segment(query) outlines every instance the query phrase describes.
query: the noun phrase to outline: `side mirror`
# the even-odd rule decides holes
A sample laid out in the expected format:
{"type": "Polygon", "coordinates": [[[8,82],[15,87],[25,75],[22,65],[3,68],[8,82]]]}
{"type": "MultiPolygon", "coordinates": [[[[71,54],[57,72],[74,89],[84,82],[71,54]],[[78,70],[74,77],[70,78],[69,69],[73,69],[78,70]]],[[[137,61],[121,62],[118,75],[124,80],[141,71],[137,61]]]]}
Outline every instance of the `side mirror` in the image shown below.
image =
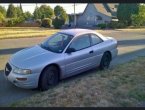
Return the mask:
{"type": "Polygon", "coordinates": [[[66,51],[66,53],[70,53],[75,52],[75,49],[73,48],[68,48],[66,51]]]}

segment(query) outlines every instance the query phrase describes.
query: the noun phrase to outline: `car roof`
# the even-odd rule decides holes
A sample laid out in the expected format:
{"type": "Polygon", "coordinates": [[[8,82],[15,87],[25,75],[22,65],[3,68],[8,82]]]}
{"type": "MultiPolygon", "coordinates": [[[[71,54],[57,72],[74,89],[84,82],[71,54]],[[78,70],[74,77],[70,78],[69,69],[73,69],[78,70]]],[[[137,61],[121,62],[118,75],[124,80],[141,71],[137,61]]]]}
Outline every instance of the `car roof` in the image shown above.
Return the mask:
{"type": "Polygon", "coordinates": [[[81,34],[90,33],[94,33],[94,31],[92,30],[86,29],[82,29],[76,28],[74,29],[66,29],[59,32],[62,33],[63,33],[75,36],[81,34]]]}

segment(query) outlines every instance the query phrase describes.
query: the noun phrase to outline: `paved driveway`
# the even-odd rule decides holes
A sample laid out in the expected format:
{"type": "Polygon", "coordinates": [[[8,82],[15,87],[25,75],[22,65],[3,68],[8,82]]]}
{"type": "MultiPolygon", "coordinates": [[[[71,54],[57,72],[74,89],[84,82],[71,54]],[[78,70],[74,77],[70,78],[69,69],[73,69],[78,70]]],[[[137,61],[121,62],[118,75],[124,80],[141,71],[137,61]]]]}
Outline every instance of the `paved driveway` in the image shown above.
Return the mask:
{"type": "MultiPolygon", "coordinates": [[[[0,40],[0,106],[4,106],[20,99],[28,97],[34,94],[39,92],[40,91],[32,90],[28,90],[19,88],[14,86],[10,83],[5,80],[3,76],[3,69],[6,62],[10,56],[12,54],[26,47],[31,46],[40,42],[44,40],[46,38],[23,38],[19,39],[14,39],[0,40]]],[[[110,31],[105,31],[101,32],[102,34],[107,36],[111,36],[117,39],[118,41],[118,45],[119,53],[118,57],[117,57],[111,62],[111,66],[115,66],[117,64],[123,63],[135,58],[138,56],[145,56],[145,31],[131,31],[113,30],[115,31],[108,30],[110,31]]]]}

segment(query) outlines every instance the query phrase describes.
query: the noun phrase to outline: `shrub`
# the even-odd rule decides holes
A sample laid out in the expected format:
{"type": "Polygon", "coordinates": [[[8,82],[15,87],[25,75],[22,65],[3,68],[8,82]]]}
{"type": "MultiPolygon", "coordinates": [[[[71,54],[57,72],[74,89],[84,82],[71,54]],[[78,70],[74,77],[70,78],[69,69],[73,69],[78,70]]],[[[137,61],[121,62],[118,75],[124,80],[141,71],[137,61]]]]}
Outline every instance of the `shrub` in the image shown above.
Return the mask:
{"type": "Polygon", "coordinates": [[[105,23],[100,23],[102,24],[99,24],[96,26],[102,29],[105,29],[107,27],[105,23]]]}
{"type": "Polygon", "coordinates": [[[15,18],[10,18],[12,19],[7,20],[6,24],[8,25],[6,26],[13,26],[17,23],[16,22],[15,18]]]}
{"type": "Polygon", "coordinates": [[[59,29],[63,26],[65,22],[64,19],[61,19],[57,17],[53,20],[53,24],[54,28],[59,29]]]}
{"type": "Polygon", "coordinates": [[[50,18],[46,18],[42,20],[41,26],[44,27],[51,27],[52,25],[52,20],[50,18]]]}
{"type": "Polygon", "coordinates": [[[37,19],[35,22],[40,25],[42,24],[42,23],[41,19],[37,19]]]}
{"type": "Polygon", "coordinates": [[[25,20],[24,19],[23,17],[18,17],[20,18],[12,18],[8,20],[7,20],[6,24],[8,25],[6,26],[14,26],[19,23],[21,23],[25,20]]]}
{"type": "Polygon", "coordinates": [[[109,23],[108,26],[110,28],[114,28],[112,29],[119,28],[124,28],[128,25],[122,22],[114,21],[113,21],[109,23]]]}

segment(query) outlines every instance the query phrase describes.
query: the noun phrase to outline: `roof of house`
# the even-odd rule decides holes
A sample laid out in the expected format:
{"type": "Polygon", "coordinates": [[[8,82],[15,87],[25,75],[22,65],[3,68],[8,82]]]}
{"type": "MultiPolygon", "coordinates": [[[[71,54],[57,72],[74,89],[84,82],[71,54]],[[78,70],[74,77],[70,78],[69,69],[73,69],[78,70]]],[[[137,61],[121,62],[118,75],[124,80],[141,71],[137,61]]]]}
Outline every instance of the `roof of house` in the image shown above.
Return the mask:
{"type": "Polygon", "coordinates": [[[107,11],[105,5],[104,5],[101,3],[96,3],[95,5],[94,3],[96,10],[97,8],[97,11],[104,14],[108,16],[111,16],[111,13],[107,11]]]}
{"type": "Polygon", "coordinates": [[[115,17],[117,12],[117,8],[118,4],[116,3],[97,3],[95,4],[94,4],[98,12],[99,12],[108,16],[110,16],[115,17]]]}
{"type": "MultiPolygon", "coordinates": [[[[117,13],[117,9],[118,3],[94,3],[96,4],[91,4],[95,6],[96,10],[97,11],[105,15],[112,17],[116,17],[117,13]]],[[[87,8],[89,4],[88,4],[85,9],[83,13],[84,13],[87,8]]]]}
{"type": "MultiPolygon", "coordinates": [[[[116,18],[117,14],[117,9],[118,3],[93,3],[95,4],[91,4],[95,6],[96,10],[97,12],[98,10],[98,12],[111,17],[116,18]]],[[[75,14],[76,15],[77,16],[79,16],[83,14],[84,13],[85,13],[85,12],[87,8],[90,3],[88,4],[87,4],[86,8],[84,10],[84,12],[83,12],[75,14]]],[[[68,14],[72,16],[74,15],[74,14],[68,14]]]]}

